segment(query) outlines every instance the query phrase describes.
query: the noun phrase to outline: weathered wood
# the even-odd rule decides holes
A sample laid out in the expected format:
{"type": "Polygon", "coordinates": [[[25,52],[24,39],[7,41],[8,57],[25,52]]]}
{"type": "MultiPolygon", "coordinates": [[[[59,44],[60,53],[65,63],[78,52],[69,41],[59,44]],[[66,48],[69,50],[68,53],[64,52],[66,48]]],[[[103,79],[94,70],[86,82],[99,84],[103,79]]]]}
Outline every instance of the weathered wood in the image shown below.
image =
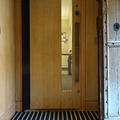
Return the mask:
{"type": "Polygon", "coordinates": [[[120,70],[120,54],[117,52],[120,52],[120,48],[110,47],[109,46],[108,55],[109,55],[108,60],[109,60],[108,69],[109,73],[108,71],[108,115],[110,116],[114,116],[114,117],[119,115],[119,95],[120,75],[119,76],[120,72],[119,74],[120,70]]]}
{"type": "Polygon", "coordinates": [[[108,0],[107,3],[107,27],[108,37],[108,41],[114,41],[115,39],[116,33],[113,29],[113,26],[116,21],[116,0],[108,0]]]}
{"type": "Polygon", "coordinates": [[[109,0],[105,2],[104,3],[103,7],[104,21],[104,108],[105,120],[119,120],[120,118],[120,39],[119,34],[120,30],[116,31],[114,29],[114,24],[120,22],[120,18],[118,12],[119,14],[120,6],[120,0],[109,0]]]}

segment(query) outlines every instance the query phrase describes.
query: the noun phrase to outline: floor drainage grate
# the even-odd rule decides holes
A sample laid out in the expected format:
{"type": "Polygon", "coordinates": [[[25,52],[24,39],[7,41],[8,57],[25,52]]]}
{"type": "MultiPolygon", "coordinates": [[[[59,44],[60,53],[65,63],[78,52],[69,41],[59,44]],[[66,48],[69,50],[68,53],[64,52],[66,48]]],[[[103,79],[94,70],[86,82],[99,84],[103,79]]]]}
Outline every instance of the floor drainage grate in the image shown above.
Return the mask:
{"type": "Polygon", "coordinates": [[[98,120],[98,112],[87,112],[71,111],[59,112],[55,112],[45,111],[47,112],[43,111],[45,112],[16,112],[12,119],[10,120],[98,120]]]}

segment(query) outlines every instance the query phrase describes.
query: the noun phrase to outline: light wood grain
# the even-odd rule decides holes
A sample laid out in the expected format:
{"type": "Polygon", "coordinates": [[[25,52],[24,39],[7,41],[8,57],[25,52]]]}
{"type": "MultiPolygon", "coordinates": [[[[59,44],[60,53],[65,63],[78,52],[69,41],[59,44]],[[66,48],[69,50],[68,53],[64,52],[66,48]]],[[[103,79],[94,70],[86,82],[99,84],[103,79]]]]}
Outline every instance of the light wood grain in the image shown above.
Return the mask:
{"type": "Polygon", "coordinates": [[[64,109],[72,109],[73,107],[73,101],[72,97],[73,99],[73,94],[71,90],[67,91],[69,90],[65,91],[62,91],[61,98],[61,108],[64,109]]]}
{"type": "Polygon", "coordinates": [[[86,3],[86,100],[89,101],[93,101],[98,100],[98,45],[97,32],[96,27],[97,29],[96,19],[98,15],[98,4],[96,0],[87,0],[86,3]]]}
{"type": "Polygon", "coordinates": [[[81,72],[80,77],[80,82],[81,80],[80,88],[82,88],[81,91],[82,95],[81,99],[82,103],[82,110],[85,110],[85,97],[86,97],[85,93],[86,89],[85,86],[86,80],[85,82],[86,76],[86,66],[85,68],[86,64],[85,58],[86,56],[85,52],[86,50],[86,30],[85,25],[86,27],[85,23],[86,25],[86,0],[81,0],[81,46],[80,50],[81,52],[80,57],[81,55],[80,61],[81,59],[80,64],[81,64],[80,69],[80,74],[81,72]]]}
{"type": "Polygon", "coordinates": [[[97,111],[98,109],[98,101],[86,101],[86,109],[85,107],[86,111],[97,111]]]}
{"type": "Polygon", "coordinates": [[[60,10],[61,6],[60,5],[60,0],[40,0],[42,1],[36,0],[37,1],[31,0],[30,3],[30,52],[30,71],[31,69],[30,74],[31,80],[30,78],[31,84],[31,108],[34,109],[51,109],[60,108],[60,94],[61,84],[60,73],[61,67],[60,63],[61,57],[60,49],[61,33],[61,25],[60,21],[61,17],[60,10]]]}

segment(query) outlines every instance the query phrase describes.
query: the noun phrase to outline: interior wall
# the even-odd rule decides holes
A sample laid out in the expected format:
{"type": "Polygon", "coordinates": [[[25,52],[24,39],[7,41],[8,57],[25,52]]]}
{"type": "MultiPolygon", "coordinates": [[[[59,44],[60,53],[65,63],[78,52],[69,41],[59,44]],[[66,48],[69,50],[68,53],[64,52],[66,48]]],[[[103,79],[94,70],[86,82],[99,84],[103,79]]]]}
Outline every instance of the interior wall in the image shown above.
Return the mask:
{"type": "Polygon", "coordinates": [[[66,36],[68,40],[68,42],[64,43],[63,41],[61,47],[62,45],[62,53],[69,53],[69,50],[71,50],[72,44],[72,33],[71,28],[72,30],[71,24],[73,24],[69,22],[69,19],[64,20],[66,19],[62,20],[62,33],[65,32],[66,32],[66,36]]]}
{"type": "MultiPolygon", "coordinates": [[[[68,51],[72,50],[72,26],[71,28],[72,24],[71,26],[72,23],[69,22],[69,19],[64,20],[66,19],[62,20],[62,33],[65,32],[66,32],[66,36],[68,40],[68,42],[61,42],[62,44],[61,43],[62,50],[62,54],[69,54],[70,52],[68,51]]],[[[68,56],[62,56],[62,67],[68,67],[68,65],[67,60],[68,56]]]]}
{"type": "Polygon", "coordinates": [[[14,0],[0,0],[0,120],[10,120],[11,116],[14,114],[15,110],[15,43],[14,26],[14,0]]]}
{"type": "Polygon", "coordinates": [[[15,3],[15,38],[16,44],[15,43],[16,47],[15,45],[16,49],[16,110],[18,111],[22,111],[22,5],[21,0],[16,0],[15,3]]]}
{"type": "MultiPolygon", "coordinates": [[[[70,54],[70,52],[68,51],[72,50],[72,0],[61,0],[61,32],[64,33],[65,31],[66,35],[66,38],[69,40],[66,42],[61,42],[61,48],[62,48],[61,50],[62,54],[70,54]]],[[[62,66],[63,68],[67,68],[68,67],[68,63],[67,62],[68,56],[66,56],[62,55],[62,66]]],[[[66,74],[67,73],[66,71],[62,71],[62,73],[66,74]]]]}

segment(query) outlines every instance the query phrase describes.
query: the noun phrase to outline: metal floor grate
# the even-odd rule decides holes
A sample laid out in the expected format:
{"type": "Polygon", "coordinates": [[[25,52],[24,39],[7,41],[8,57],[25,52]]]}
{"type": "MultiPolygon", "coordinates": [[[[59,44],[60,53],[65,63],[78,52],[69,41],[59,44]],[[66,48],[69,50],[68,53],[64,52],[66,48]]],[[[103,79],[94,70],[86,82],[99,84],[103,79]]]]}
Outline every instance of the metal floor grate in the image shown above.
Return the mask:
{"type": "Polygon", "coordinates": [[[47,112],[43,111],[45,112],[16,112],[12,119],[10,120],[98,120],[98,112],[83,112],[73,111],[57,112],[53,112],[47,111],[49,112],[45,111],[47,112]]]}

